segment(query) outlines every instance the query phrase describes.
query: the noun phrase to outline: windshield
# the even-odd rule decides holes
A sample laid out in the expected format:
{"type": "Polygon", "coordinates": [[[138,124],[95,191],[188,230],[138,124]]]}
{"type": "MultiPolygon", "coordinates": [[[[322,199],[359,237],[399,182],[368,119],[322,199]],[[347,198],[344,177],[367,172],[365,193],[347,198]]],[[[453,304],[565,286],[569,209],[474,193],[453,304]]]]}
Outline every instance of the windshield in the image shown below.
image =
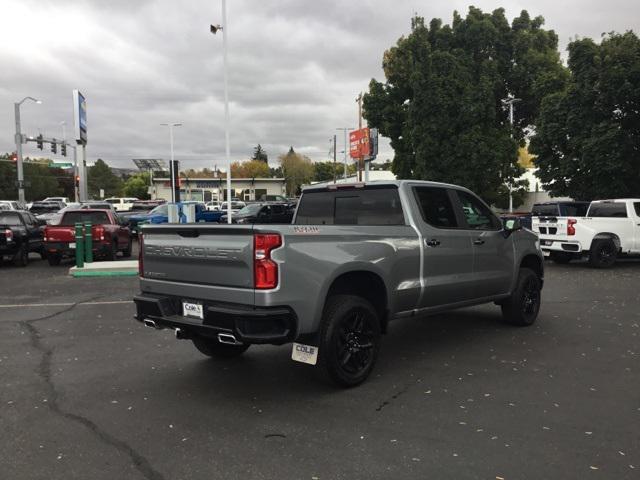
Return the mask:
{"type": "Polygon", "coordinates": [[[108,217],[106,212],[78,211],[73,211],[67,212],[63,215],[60,225],[68,226],[72,226],[79,222],[90,222],[94,225],[106,224],[110,224],[108,217]]]}
{"type": "Polygon", "coordinates": [[[258,204],[252,204],[244,207],[237,212],[237,215],[255,215],[259,212],[262,207],[262,205],[258,204]]]}
{"type": "Polygon", "coordinates": [[[23,224],[22,223],[18,215],[19,214],[4,213],[0,213],[0,225],[18,226],[23,224]]]}
{"type": "Polygon", "coordinates": [[[149,212],[152,214],[161,215],[165,216],[168,215],[168,205],[164,204],[166,205],[161,205],[156,207],[149,212]]]}
{"type": "Polygon", "coordinates": [[[114,198],[112,199],[107,199],[104,201],[110,204],[118,204],[120,203],[120,199],[114,198]]]}

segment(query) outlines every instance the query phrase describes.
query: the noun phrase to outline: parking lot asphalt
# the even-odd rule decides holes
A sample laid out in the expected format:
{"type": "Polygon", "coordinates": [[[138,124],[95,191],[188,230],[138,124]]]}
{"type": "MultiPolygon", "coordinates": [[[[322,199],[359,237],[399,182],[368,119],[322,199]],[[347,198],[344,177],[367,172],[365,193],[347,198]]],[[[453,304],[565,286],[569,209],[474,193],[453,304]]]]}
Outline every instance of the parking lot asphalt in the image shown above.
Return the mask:
{"type": "Polygon", "coordinates": [[[290,346],[251,347],[243,357],[220,362],[203,357],[188,341],[177,341],[170,331],[154,331],[134,321],[131,298],[137,291],[137,278],[72,278],[66,275],[69,264],[54,268],[34,257],[29,267],[0,266],[0,477],[8,479],[425,479],[640,479],[640,261],[624,261],[609,270],[592,270],[584,262],[562,266],[547,263],[541,314],[535,327],[517,328],[500,323],[499,308],[492,305],[466,309],[428,318],[392,322],[372,378],[359,387],[344,391],[319,381],[312,367],[290,361],[290,346]]]}

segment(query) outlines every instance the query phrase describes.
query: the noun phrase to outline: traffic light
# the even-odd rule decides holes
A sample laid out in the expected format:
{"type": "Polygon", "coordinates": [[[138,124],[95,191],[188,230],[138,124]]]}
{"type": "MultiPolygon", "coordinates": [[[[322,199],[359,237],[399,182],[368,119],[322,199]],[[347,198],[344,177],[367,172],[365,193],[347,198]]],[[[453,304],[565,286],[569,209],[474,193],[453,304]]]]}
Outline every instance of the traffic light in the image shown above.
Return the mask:
{"type": "Polygon", "coordinates": [[[51,152],[55,154],[57,153],[57,145],[56,140],[54,137],[51,142],[51,152]]]}
{"type": "Polygon", "coordinates": [[[61,146],[61,155],[65,157],[67,156],[66,145],[66,143],[62,143],[61,146]]]}
{"type": "Polygon", "coordinates": [[[75,186],[79,188],[80,184],[80,177],[81,176],[77,175],[75,177],[75,186]]]}
{"type": "Polygon", "coordinates": [[[42,150],[43,148],[43,137],[41,133],[36,139],[37,147],[38,149],[42,150]]]}

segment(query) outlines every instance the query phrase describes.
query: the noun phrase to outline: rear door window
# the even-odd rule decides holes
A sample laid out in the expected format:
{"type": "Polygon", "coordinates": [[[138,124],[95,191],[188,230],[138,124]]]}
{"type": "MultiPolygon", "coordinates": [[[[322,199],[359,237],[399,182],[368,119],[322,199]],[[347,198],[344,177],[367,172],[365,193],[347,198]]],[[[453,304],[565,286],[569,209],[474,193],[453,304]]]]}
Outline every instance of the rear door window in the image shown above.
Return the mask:
{"type": "Polygon", "coordinates": [[[589,217],[598,217],[621,218],[626,218],[627,216],[626,206],[625,203],[619,202],[600,202],[596,203],[592,203],[589,209],[588,214],[589,217]]]}
{"type": "Polygon", "coordinates": [[[303,194],[296,217],[295,224],[302,225],[363,225],[367,226],[386,225],[405,225],[404,216],[397,188],[395,187],[355,188],[343,189],[335,191],[325,190],[310,191],[303,194]]]}
{"type": "Polygon", "coordinates": [[[448,192],[445,188],[433,187],[428,187],[414,187],[414,193],[419,206],[424,221],[430,225],[439,228],[456,228],[459,226],[456,218],[455,211],[448,192]]]}
{"type": "Polygon", "coordinates": [[[561,216],[575,216],[582,217],[586,215],[589,205],[588,203],[574,203],[572,204],[560,204],[560,210],[561,216]]]}
{"type": "Polygon", "coordinates": [[[634,204],[634,208],[637,216],[640,217],[640,202],[635,202],[634,204]]]}

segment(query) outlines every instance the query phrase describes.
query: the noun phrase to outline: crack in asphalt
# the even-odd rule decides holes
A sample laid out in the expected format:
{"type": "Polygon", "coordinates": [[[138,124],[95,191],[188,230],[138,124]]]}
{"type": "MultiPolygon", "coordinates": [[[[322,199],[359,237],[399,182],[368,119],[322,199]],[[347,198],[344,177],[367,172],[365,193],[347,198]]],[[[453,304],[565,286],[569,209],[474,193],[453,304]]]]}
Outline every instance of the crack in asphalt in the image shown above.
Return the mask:
{"type": "Polygon", "coordinates": [[[146,478],[150,480],[165,480],[162,474],[153,468],[149,461],[128,444],[121,440],[116,438],[100,428],[96,423],[86,417],[62,410],[58,402],[59,394],[52,379],[51,370],[52,357],[54,349],[46,347],[42,341],[42,336],[33,323],[50,319],[70,311],[84,302],[78,302],[58,312],[34,319],[17,322],[29,332],[30,342],[34,349],[38,350],[42,355],[38,370],[38,374],[44,381],[48,391],[47,404],[50,410],[66,419],[79,423],[88,429],[104,443],[129,456],[137,470],[146,478]]]}
{"type": "Polygon", "coordinates": [[[376,409],[378,412],[388,405],[390,405],[391,402],[396,399],[400,396],[408,391],[410,387],[410,385],[406,385],[406,386],[397,392],[389,398],[388,399],[383,401],[376,409]]]}

